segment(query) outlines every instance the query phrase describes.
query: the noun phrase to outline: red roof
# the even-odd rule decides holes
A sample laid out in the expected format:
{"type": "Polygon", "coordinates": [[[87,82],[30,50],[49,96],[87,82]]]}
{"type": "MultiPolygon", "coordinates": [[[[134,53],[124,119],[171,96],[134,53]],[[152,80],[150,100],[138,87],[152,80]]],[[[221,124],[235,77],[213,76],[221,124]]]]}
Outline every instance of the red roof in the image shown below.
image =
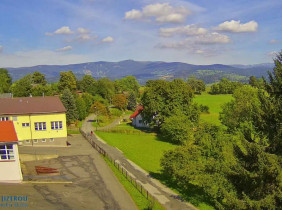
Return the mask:
{"type": "Polygon", "coordinates": [[[13,121],[0,121],[0,142],[13,142],[18,141],[17,134],[16,134],[14,126],[13,121]]]}
{"type": "Polygon", "coordinates": [[[139,108],[138,106],[136,110],[130,117],[130,118],[134,118],[140,114],[143,110],[143,106],[139,106],[139,108]]]}

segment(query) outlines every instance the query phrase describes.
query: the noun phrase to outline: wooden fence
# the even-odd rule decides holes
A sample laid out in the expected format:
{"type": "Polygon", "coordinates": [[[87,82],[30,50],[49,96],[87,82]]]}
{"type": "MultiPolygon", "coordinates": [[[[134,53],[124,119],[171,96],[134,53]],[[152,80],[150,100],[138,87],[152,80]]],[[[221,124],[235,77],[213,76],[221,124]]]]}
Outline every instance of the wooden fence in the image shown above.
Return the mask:
{"type": "Polygon", "coordinates": [[[107,152],[96,143],[95,143],[90,134],[86,134],[85,132],[80,129],[81,134],[84,136],[84,137],[92,146],[94,148],[101,154],[106,158],[117,168],[119,172],[121,172],[124,177],[143,195],[151,204],[152,205],[154,205],[156,199],[155,199],[153,195],[148,192],[141,183],[140,181],[133,177],[132,176],[130,172],[128,172],[128,170],[117,161],[112,158],[107,152]]]}

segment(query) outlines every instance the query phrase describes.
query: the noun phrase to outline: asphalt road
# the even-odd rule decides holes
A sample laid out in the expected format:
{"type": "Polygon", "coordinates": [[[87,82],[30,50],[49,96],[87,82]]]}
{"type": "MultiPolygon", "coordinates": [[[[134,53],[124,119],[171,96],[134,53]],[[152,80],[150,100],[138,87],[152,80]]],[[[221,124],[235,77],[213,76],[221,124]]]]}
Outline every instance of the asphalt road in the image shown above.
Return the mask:
{"type": "MultiPolygon", "coordinates": [[[[31,180],[38,183],[10,184],[0,184],[0,205],[4,204],[1,200],[1,196],[28,196],[28,202],[20,202],[29,205],[23,209],[50,210],[73,209],[77,210],[84,209],[103,210],[101,209],[117,210],[121,209],[130,210],[138,209],[135,204],[127,192],[119,182],[109,167],[101,157],[81,135],[76,135],[68,139],[72,146],[67,148],[42,148],[20,147],[20,154],[40,155],[41,154],[58,154],[60,157],[45,160],[25,162],[26,170],[28,174],[23,175],[35,175],[31,180]],[[59,169],[64,178],[73,183],[57,183],[58,180],[51,177],[43,178],[37,177],[34,168],[35,165],[55,168],[59,169]],[[45,183],[44,181],[50,182],[45,183]]],[[[9,203],[14,204],[19,202],[14,201],[9,203]]]]}

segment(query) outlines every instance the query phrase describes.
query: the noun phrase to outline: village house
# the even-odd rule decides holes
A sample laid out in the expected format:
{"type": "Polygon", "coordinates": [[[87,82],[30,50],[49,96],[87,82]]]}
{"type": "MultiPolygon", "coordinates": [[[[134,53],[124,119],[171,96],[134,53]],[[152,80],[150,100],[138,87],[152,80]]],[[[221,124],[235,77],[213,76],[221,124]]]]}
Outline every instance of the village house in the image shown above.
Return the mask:
{"type": "Polygon", "coordinates": [[[0,124],[0,178],[0,182],[20,182],[22,179],[21,167],[20,164],[18,150],[18,140],[13,123],[12,121],[1,121],[0,124]]]}
{"type": "Polygon", "coordinates": [[[66,110],[59,98],[55,96],[47,96],[45,97],[33,97],[11,98],[0,98],[0,121],[9,121],[13,122],[19,143],[25,146],[66,146],[67,137],[66,114],[66,110]]]}
{"type": "Polygon", "coordinates": [[[143,110],[143,106],[138,106],[135,112],[130,116],[130,120],[132,121],[132,125],[137,128],[147,128],[150,126],[146,123],[145,123],[141,114],[143,110]]]}

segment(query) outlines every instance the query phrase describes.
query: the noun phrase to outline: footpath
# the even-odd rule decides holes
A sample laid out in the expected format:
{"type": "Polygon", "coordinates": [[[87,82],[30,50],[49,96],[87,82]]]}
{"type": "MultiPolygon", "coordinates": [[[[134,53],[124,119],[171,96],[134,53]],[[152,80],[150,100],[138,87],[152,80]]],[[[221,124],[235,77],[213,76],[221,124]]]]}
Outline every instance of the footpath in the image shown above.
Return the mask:
{"type": "MultiPolygon", "coordinates": [[[[198,209],[191,204],[182,200],[180,196],[164,185],[159,181],[151,177],[147,172],[137,165],[131,161],[127,159],[121,151],[115,147],[109,145],[101,139],[94,133],[92,137],[92,141],[93,141],[100,147],[106,151],[114,160],[120,164],[130,172],[133,177],[140,181],[147,191],[157,199],[166,209],[171,210],[193,210],[198,209]]],[[[96,129],[92,125],[93,120],[94,122],[95,115],[93,114],[87,117],[82,125],[81,129],[84,133],[88,134],[96,129]]],[[[107,129],[112,128],[120,122],[115,120],[111,125],[107,126],[107,129]]],[[[101,127],[97,130],[103,130],[101,127]]]]}

